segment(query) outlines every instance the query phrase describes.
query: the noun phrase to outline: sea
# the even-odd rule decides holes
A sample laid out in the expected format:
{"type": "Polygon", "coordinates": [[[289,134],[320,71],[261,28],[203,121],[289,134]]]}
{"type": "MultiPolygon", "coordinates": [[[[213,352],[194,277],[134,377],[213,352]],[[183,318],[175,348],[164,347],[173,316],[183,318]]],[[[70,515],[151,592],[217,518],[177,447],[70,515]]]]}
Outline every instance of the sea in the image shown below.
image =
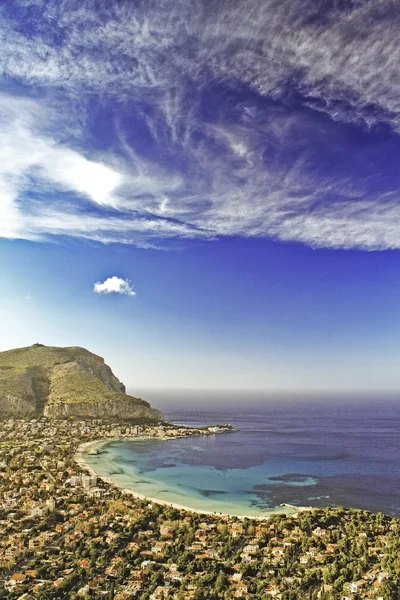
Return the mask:
{"type": "Polygon", "coordinates": [[[392,398],[317,398],[286,399],[247,395],[241,399],[216,394],[214,399],[188,394],[184,401],[158,402],[150,400],[154,406],[160,407],[169,422],[189,426],[231,423],[239,432],[164,441],[119,441],[106,444],[99,456],[87,456],[85,460],[102,476],[112,479],[115,483],[151,498],[193,509],[240,516],[261,517],[273,512],[292,512],[283,505],[320,507],[341,506],[400,516],[400,401],[392,398]]]}

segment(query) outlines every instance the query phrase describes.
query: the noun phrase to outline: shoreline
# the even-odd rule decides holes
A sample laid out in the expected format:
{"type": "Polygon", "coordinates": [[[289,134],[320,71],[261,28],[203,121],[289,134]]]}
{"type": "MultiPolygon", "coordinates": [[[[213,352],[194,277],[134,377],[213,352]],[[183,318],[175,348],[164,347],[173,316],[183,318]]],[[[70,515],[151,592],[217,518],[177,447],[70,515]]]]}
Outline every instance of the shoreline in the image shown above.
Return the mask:
{"type": "MultiPolygon", "coordinates": [[[[149,502],[176,509],[181,511],[207,515],[222,518],[237,518],[241,520],[250,519],[261,521],[268,520],[272,515],[279,514],[284,514],[287,516],[296,516],[300,512],[312,510],[312,507],[295,506],[285,503],[281,504],[282,509],[286,508],[293,512],[280,511],[272,509],[265,515],[235,515],[214,511],[209,511],[185,506],[178,503],[172,502],[151,497],[140,493],[130,488],[127,488],[117,483],[108,477],[102,476],[90,465],[85,461],[85,457],[91,448],[100,446],[100,450],[105,445],[109,443],[125,441],[151,441],[155,438],[148,436],[137,436],[133,437],[121,437],[107,438],[85,442],[79,445],[74,455],[74,460],[80,467],[99,479],[112,487],[118,488],[125,494],[141,500],[145,500],[149,502]]],[[[175,438],[168,437],[162,441],[175,438]]]]}

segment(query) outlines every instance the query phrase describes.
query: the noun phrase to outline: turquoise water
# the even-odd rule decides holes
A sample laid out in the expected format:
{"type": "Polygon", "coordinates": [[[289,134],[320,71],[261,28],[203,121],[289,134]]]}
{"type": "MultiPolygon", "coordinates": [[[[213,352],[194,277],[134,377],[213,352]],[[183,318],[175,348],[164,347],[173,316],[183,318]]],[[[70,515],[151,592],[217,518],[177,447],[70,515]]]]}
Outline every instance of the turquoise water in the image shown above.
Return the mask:
{"type": "MultiPolygon", "coordinates": [[[[85,460],[99,475],[110,479],[123,488],[130,489],[149,498],[175,504],[196,510],[243,516],[262,516],[272,512],[294,512],[287,508],[272,506],[260,501],[256,494],[242,492],[261,482],[277,483],[267,478],[264,465],[247,468],[221,470],[209,465],[193,465],[170,463],[184,446],[186,452],[201,452],[204,447],[212,445],[219,438],[235,434],[226,434],[222,436],[208,436],[176,440],[161,441],[113,442],[102,445],[103,453],[96,456],[86,455],[85,460]],[[159,461],[160,453],[164,459],[163,464],[157,467],[154,461],[156,454],[159,461]]],[[[288,484],[292,486],[312,486],[316,480],[310,476],[288,484]]],[[[271,466],[267,472],[270,477],[279,476],[282,468],[275,468],[271,466]]]]}
{"type": "Polygon", "coordinates": [[[400,428],[400,404],[376,404],[370,405],[359,404],[351,405],[260,406],[239,411],[237,407],[211,408],[188,408],[165,415],[172,421],[190,425],[229,422],[242,430],[236,433],[163,441],[112,442],[105,447],[106,452],[98,456],[88,456],[87,461],[100,475],[111,479],[120,486],[131,489],[147,497],[199,510],[247,516],[261,516],[273,511],[282,511],[281,502],[298,506],[325,506],[338,505],[384,512],[395,515],[400,515],[400,472],[399,468],[400,428]]]}

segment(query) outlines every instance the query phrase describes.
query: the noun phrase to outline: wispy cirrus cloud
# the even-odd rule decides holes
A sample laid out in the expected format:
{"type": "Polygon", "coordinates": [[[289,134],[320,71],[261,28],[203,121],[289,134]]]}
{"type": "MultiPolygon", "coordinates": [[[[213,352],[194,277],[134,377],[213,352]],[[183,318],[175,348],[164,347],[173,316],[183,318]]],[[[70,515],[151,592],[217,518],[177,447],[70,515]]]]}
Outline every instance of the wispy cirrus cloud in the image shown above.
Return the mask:
{"type": "Polygon", "coordinates": [[[130,281],[116,276],[108,277],[104,282],[98,282],[94,284],[94,292],[101,294],[116,294],[127,295],[132,297],[136,295],[136,294],[130,281]]]}
{"type": "MultiPolygon", "coordinates": [[[[0,156],[0,180],[2,205],[4,212],[3,217],[0,221],[0,233],[7,238],[18,234],[20,229],[26,229],[30,207],[36,204],[35,187],[30,183],[36,180],[38,190],[42,181],[45,189],[51,190],[55,187],[60,191],[71,191],[99,205],[116,205],[115,191],[122,182],[122,175],[101,162],[89,160],[80,153],[59,144],[52,138],[41,133],[37,128],[44,117],[42,107],[36,102],[3,94],[0,98],[0,123],[1,133],[0,156]],[[18,202],[26,191],[32,195],[29,203],[18,202]],[[11,212],[12,219],[7,218],[11,212]]],[[[34,209],[31,214],[34,220],[34,209]]]]}
{"type": "MultiPolygon", "coordinates": [[[[148,245],[147,239],[153,237],[197,237],[201,234],[192,227],[169,220],[158,219],[148,214],[143,215],[138,211],[146,212],[146,206],[129,196],[129,191],[119,195],[118,190],[133,183],[139,196],[153,197],[157,184],[156,179],[139,172],[134,173],[106,165],[101,158],[94,160],[87,159],[82,152],[66,147],[44,131],[45,107],[35,101],[4,94],[0,98],[0,129],[1,133],[0,158],[0,236],[8,238],[22,238],[34,240],[46,239],[51,235],[62,235],[92,239],[96,241],[133,243],[148,245]]],[[[171,178],[171,188],[175,185],[171,178]]]]}
{"type": "Polygon", "coordinates": [[[326,247],[399,248],[400,195],[397,163],[400,156],[399,118],[400,78],[400,13],[390,0],[367,3],[349,2],[342,10],[334,3],[288,1],[209,3],[162,0],[133,7],[131,2],[110,2],[103,11],[96,10],[96,3],[51,2],[31,12],[30,2],[14,1],[0,11],[1,72],[4,82],[18,82],[0,98],[0,236],[42,240],[57,234],[107,242],[119,242],[153,246],[171,239],[212,239],[223,235],[266,236],[326,247]]]}

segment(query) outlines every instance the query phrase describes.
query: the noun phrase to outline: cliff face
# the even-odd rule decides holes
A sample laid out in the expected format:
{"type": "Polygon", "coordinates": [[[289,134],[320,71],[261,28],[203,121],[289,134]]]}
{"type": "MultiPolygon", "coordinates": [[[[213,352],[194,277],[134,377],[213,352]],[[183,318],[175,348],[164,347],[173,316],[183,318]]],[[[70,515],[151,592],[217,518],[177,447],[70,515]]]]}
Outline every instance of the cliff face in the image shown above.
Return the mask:
{"type": "Polygon", "coordinates": [[[44,414],[51,418],[66,418],[71,416],[85,418],[94,418],[99,419],[113,417],[125,420],[136,420],[140,421],[147,420],[162,420],[163,416],[160,412],[150,407],[150,405],[138,404],[136,398],[127,396],[124,398],[120,398],[113,400],[107,400],[100,403],[76,402],[72,406],[64,403],[50,404],[45,407],[44,414]]]}
{"type": "Polygon", "coordinates": [[[92,418],[107,418],[115,417],[128,420],[163,420],[162,414],[143,400],[125,394],[125,387],[112,372],[109,366],[105,364],[104,359],[82,348],[77,347],[67,348],[48,347],[36,344],[30,347],[12,350],[0,353],[0,415],[5,416],[30,416],[43,414],[48,417],[61,418],[71,417],[92,418]]]}

